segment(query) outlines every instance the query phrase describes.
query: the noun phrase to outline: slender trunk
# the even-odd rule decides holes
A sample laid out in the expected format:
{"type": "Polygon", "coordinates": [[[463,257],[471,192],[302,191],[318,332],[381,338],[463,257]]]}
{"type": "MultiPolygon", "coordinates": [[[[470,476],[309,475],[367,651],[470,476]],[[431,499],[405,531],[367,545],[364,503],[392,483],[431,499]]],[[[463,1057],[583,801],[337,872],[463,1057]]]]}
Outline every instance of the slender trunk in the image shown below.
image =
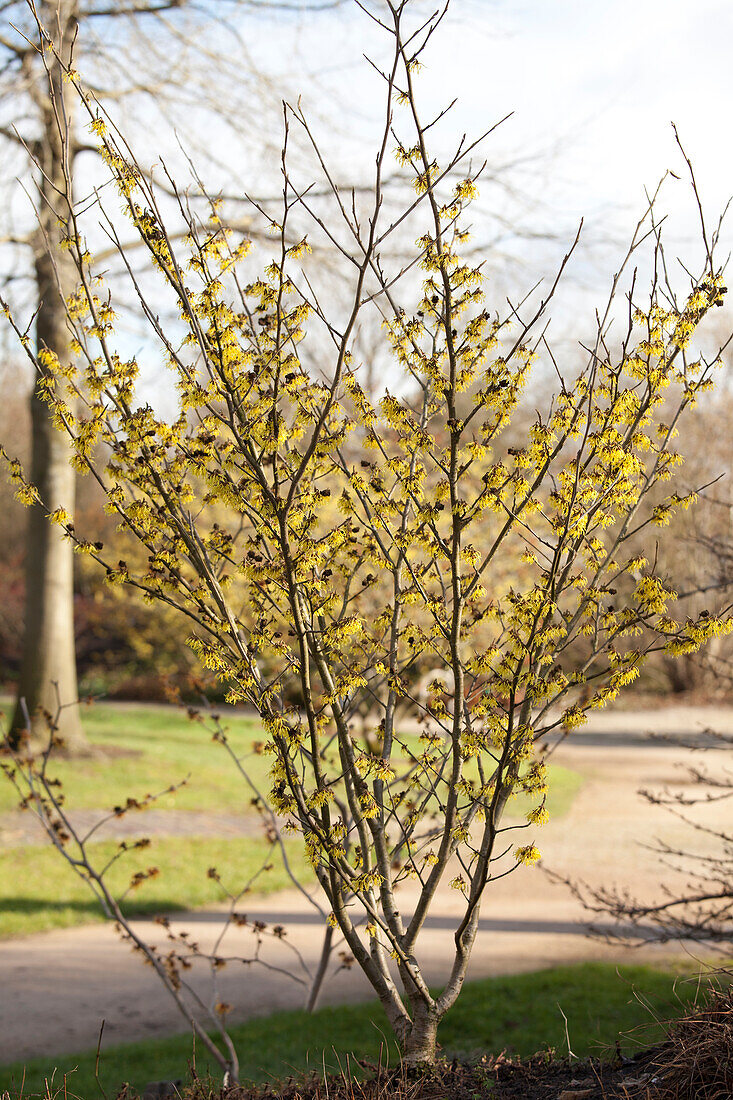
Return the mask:
{"type": "MultiPolygon", "coordinates": [[[[31,718],[31,740],[37,742],[48,736],[46,713],[57,716],[57,735],[70,755],[84,750],[87,744],[80,721],[76,669],[73,609],[73,548],[71,542],[62,538],[60,528],[48,522],[46,515],[60,507],[73,515],[75,488],[68,441],[51,423],[48,409],[38,393],[37,378],[31,398],[32,440],[32,479],[43,501],[29,510],[26,563],[25,632],[17,702],[10,732],[10,743],[17,747],[31,718]]],[[[41,137],[36,146],[39,227],[36,235],[34,264],[38,296],[36,340],[38,350],[49,348],[64,363],[72,354],[64,299],[73,292],[76,282],[74,264],[60,246],[68,218],[70,167],[73,161],[72,124],[75,90],[65,83],[61,67],[50,52],[46,56],[49,73],[40,70],[34,93],[42,124],[41,137]]],[[[63,62],[69,62],[76,25],[77,0],[45,0],[37,6],[39,17],[63,62]]]]}
{"type": "Polygon", "coordinates": [[[332,945],[334,928],[330,925],[327,925],[325,930],[321,954],[318,967],[308,994],[305,1006],[305,1011],[309,1013],[314,1011],[325,977],[332,952],[332,945]]]}

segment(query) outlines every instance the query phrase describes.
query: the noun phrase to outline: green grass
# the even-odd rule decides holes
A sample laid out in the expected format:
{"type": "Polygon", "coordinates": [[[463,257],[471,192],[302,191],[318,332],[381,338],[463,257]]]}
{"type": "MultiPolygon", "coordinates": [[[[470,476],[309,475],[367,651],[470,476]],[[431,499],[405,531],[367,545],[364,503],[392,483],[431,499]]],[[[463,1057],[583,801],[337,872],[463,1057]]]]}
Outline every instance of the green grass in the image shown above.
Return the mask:
{"type": "MultiPolygon", "coordinates": [[[[125,801],[128,796],[142,797],[190,777],[189,782],[175,793],[163,796],[156,804],[160,809],[237,812],[247,808],[251,795],[225,749],[212,740],[211,732],[177,708],[93,706],[83,710],[84,728],[92,745],[111,752],[109,757],[53,761],[50,771],[63,785],[69,808],[88,808],[113,807],[125,801]],[[120,749],[130,755],[116,755],[120,749]]],[[[257,783],[265,789],[270,760],[251,752],[252,741],[263,736],[259,722],[249,717],[233,716],[226,721],[230,743],[238,754],[247,754],[247,762],[257,783]]],[[[9,783],[0,783],[0,811],[13,808],[17,803],[17,795],[9,783]]]]}
{"type": "MultiPolygon", "coordinates": [[[[161,872],[130,893],[122,908],[130,914],[159,913],[206,906],[224,900],[222,888],[206,874],[210,867],[217,867],[227,889],[235,893],[244,887],[271,857],[271,869],[259,875],[252,887],[252,893],[268,894],[291,885],[281,861],[262,837],[248,837],[230,840],[195,837],[158,837],[148,849],[129,853],[110,870],[108,884],[116,896],[126,888],[134,872],[154,866],[161,872]]],[[[9,849],[0,854],[0,936],[8,937],[106,920],[102,910],[87,884],[81,880],[52,847],[44,846],[9,849]]],[[[116,841],[106,841],[88,846],[94,866],[102,866],[118,849],[116,841]]],[[[309,871],[300,843],[292,842],[290,846],[291,867],[302,878],[307,878],[309,871]]]]}
{"type": "MultiPolygon", "coordinates": [[[[576,1055],[612,1053],[618,1035],[643,1027],[641,1035],[623,1040],[624,1049],[633,1051],[639,1042],[650,1043],[659,1038],[660,1029],[652,1023],[654,1017],[664,1020],[680,1015],[681,1002],[694,998],[696,981],[675,984],[672,974],[645,966],[616,967],[608,964],[592,963],[468,983],[441,1027],[440,1038],[444,1054],[498,1053],[504,1050],[526,1055],[552,1047],[561,1055],[567,1053],[565,1014],[571,1047],[576,1055]]],[[[324,1059],[332,1067],[348,1053],[376,1060],[387,1033],[387,1023],[377,1003],[324,1008],[309,1016],[302,1012],[286,1012],[252,1020],[231,1030],[241,1061],[241,1078],[261,1081],[310,1068],[320,1070],[324,1059]]],[[[193,1050],[190,1034],[102,1049],[100,1080],[109,1097],[127,1080],[138,1090],[151,1080],[185,1078],[193,1050]]],[[[56,1087],[63,1085],[63,1076],[74,1071],[68,1079],[68,1092],[87,1100],[100,1095],[94,1076],[95,1052],[55,1059],[39,1058],[26,1064],[24,1097],[44,1090],[43,1081],[53,1073],[56,1087]]],[[[23,1073],[22,1064],[0,1067],[0,1088],[17,1093],[23,1073]]],[[[195,1062],[200,1076],[213,1069],[199,1048],[195,1062]]]]}
{"type": "MultiPolygon", "coordinates": [[[[212,739],[212,731],[190,719],[179,708],[120,706],[97,704],[83,710],[84,727],[91,744],[111,755],[53,762],[49,773],[61,781],[69,807],[79,809],[113,808],[131,796],[139,798],[190,778],[184,787],[157,800],[156,804],[161,809],[240,812],[248,809],[251,794],[226,750],[212,739]]],[[[245,760],[247,769],[260,790],[266,794],[271,759],[252,751],[252,743],[265,737],[257,719],[228,714],[225,721],[229,742],[237,754],[245,760]]],[[[553,764],[548,768],[550,788],[548,810],[555,816],[565,815],[582,783],[581,775],[553,764]]],[[[0,782],[0,812],[14,808],[18,800],[14,789],[8,782],[0,782]]],[[[513,815],[525,812],[532,806],[523,796],[511,804],[513,815]]]]}

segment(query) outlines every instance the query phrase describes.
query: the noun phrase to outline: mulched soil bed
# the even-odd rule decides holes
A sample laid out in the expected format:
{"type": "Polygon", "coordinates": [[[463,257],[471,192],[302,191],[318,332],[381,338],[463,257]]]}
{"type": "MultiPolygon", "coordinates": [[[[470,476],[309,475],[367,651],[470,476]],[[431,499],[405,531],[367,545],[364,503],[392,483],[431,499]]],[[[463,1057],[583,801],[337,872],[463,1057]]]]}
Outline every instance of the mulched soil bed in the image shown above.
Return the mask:
{"type": "MultiPolygon", "coordinates": [[[[478,1061],[443,1061],[428,1069],[386,1068],[348,1059],[340,1076],[296,1078],[271,1086],[216,1088],[200,1080],[182,1091],[185,1100],[730,1100],[733,1096],[733,992],[727,983],[721,988],[710,990],[697,1008],[669,1026],[665,1042],[640,1052],[630,1059],[619,1054],[613,1061],[558,1059],[548,1052],[523,1060],[504,1057],[485,1057],[478,1061]]],[[[178,1100],[179,1091],[169,1083],[159,1082],[146,1089],[142,1100],[178,1100]]],[[[117,1100],[132,1100],[122,1093],[117,1100]]]]}
{"type": "MultiPolygon", "coordinates": [[[[621,1100],[652,1095],[656,1064],[666,1045],[641,1052],[632,1059],[624,1058],[609,1063],[590,1059],[559,1060],[548,1054],[540,1054],[525,1060],[514,1060],[501,1056],[472,1063],[457,1061],[440,1063],[429,1070],[411,1071],[401,1068],[389,1071],[360,1063],[360,1069],[369,1075],[362,1081],[349,1076],[294,1078],[277,1086],[237,1087],[215,1091],[200,1083],[183,1094],[191,1100],[485,1100],[621,1100]]],[[[174,1090],[167,1094],[162,1090],[146,1094],[145,1100],[160,1100],[178,1095],[174,1090]]]]}

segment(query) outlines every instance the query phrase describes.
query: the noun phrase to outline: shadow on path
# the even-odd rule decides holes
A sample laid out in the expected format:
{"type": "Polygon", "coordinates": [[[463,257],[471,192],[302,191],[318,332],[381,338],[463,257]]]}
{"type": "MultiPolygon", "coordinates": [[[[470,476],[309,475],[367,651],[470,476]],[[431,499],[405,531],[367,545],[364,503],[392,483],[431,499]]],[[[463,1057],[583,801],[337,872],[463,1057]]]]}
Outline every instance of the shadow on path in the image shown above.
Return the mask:
{"type": "MultiPolygon", "coordinates": [[[[613,935],[621,932],[621,926],[617,924],[594,922],[583,920],[548,920],[481,917],[479,921],[479,932],[529,933],[555,935],[585,935],[590,926],[601,935],[613,935]]],[[[324,922],[317,912],[277,911],[265,912],[258,910],[250,915],[252,920],[262,921],[266,924],[281,924],[286,928],[300,926],[318,926],[324,922]]],[[[182,923],[213,923],[222,921],[224,914],[214,911],[201,910],[192,912],[169,914],[171,918],[182,923]]],[[[459,921],[458,917],[433,915],[427,917],[424,926],[425,930],[442,931],[454,931],[459,921]]],[[[635,934],[647,939],[642,929],[635,928],[635,934]]],[[[409,920],[409,915],[403,914],[405,920],[409,920]]]]}

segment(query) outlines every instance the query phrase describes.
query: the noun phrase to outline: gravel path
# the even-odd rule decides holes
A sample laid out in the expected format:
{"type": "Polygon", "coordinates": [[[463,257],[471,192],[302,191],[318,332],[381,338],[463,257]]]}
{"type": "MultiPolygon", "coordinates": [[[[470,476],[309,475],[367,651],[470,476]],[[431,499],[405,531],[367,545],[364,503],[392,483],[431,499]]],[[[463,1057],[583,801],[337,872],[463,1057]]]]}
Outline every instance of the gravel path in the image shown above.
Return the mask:
{"type": "MultiPolygon", "coordinates": [[[[255,815],[248,816],[179,810],[162,810],[150,809],[141,814],[130,813],[121,818],[113,817],[106,821],[95,831],[94,840],[137,838],[143,836],[185,836],[230,838],[261,835],[262,831],[261,819],[255,815]]],[[[0,814],[0,847],[18,847],[45,843],[46,831],[31,811],[9,811],[0,814]]],[[[90,831],[107,812],[91,809],[68,812],[71,823],[81,837],[90,831]]]]}

